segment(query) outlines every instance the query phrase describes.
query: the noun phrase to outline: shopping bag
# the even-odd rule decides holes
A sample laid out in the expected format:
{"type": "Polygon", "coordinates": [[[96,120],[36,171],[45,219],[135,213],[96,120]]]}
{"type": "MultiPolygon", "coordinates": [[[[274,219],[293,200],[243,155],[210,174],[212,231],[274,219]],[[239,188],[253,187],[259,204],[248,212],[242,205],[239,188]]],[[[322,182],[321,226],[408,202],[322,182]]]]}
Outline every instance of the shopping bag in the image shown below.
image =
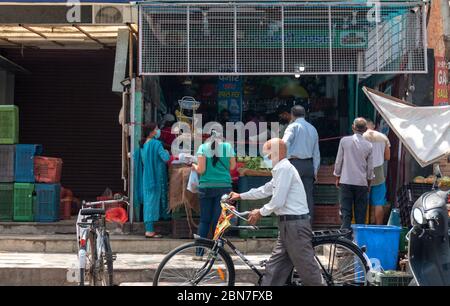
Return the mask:
{"type": "Polygon", "coordinates": [[[193,193],[197,193],[198,192],[198,188],[199,180],[197,172],[196,172],[193,170],[191,170],[188,183],[187,186],[187,190],[188,190],[193,193]]]}

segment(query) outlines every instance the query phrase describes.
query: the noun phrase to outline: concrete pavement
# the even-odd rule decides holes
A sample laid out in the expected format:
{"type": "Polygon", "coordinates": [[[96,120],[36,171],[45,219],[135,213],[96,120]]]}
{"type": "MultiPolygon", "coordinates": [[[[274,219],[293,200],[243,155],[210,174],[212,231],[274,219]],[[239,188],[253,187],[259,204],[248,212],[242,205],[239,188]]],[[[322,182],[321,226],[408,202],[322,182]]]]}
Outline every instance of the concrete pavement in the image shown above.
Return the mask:
{"type": "MultiPolygon", "coordinates": [[[[76,254],[52,253],[46,253],[0,252],[0,285],[76,285],[78,266],[76,254]]],[[[151,284],[155,272],[159,264],[162,260],[165,254],[139,254],[119,253],[114,264],[115,284],[133,285],[131,284],[142,285],[151,284]]],[[[236,272],[236,282],[244,284],[255,283],[257,279],[254,273],[237,257],[233,256],[236,272]]],[[[270,254],[253,254],[246,257],[257,265],[260,261],[268,258],[270,254]]]]}

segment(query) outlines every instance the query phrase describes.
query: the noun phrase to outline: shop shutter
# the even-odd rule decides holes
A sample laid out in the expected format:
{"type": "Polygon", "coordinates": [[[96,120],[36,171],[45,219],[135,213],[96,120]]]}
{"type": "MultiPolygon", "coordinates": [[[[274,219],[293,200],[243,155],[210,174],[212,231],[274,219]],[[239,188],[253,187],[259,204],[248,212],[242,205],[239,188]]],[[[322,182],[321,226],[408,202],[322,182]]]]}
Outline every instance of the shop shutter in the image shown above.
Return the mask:
{"type": "Polygon", "coordinates": [[[2,53],[7,57],[30,71],[31,75],[18,75],[16,79],[15,96],[15,104],[19,106],[20,114],[20,143],[42,144],[46,156],[63,158],[62,185],[72,190],[75,196],[81,199],[92,199],[101,194],[108,187],[115,192],[123,191],[123,184],[121,178],[121,127],[118,122],[118,116],[121,106],[121,97],[111,92],[114,64],[114,50],[24,50],[22,54],[19,50],[8,50],[2,53]]]}

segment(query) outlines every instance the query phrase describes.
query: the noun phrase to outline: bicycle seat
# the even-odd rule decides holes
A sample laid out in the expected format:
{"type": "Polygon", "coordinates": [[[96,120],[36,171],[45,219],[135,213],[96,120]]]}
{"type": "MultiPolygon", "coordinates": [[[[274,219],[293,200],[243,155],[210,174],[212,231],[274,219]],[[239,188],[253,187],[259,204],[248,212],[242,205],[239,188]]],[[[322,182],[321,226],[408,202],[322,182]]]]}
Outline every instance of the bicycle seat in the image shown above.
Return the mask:
{"type": "Polygon", "coordinates": [[[103,215],[105,214],[105,210],[103,209],[85,208],[86,209],[81,209],[80,214],[83,215],[103,215]]]}

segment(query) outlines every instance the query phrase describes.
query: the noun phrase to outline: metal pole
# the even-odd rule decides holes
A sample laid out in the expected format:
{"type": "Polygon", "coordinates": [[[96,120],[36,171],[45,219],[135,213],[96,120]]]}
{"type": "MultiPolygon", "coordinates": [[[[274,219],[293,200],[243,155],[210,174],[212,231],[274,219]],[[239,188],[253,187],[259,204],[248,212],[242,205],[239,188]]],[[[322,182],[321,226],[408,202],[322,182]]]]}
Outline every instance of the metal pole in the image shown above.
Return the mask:
{"type": "Polygon", "coordinates": [[[129,214],[130,223],[133,224],[134,218],[134,161],[133,156],[135,149],[135,125],[136,121],[135,114],[135,78],[131,78],[131,92],[130,97],[131,95],[130,108],[130,137],[130,165],[129,178],[130,186],[129,193],[130,197],[129,214]]]}
{"type": "MultiPolygon", "coordinates": [[[[425,73],[428,73],[428,66],[427,47],[427,36],[426,21],[427,9],[430,9],[430,7],[427,8],[425,5],[423,5],[421,10],[422,14],[422,34],[424,53],[424,62],[425,68],[424,66],[425,73]]],[[[443,18],[448,20],[450,18],[449,16],[443,16],[445,17],[443,18]]],[[[446,30],[444,28],[444,34],[446,30]]],[[[447,8],[448,6],[448,2],[447,4],[447,8]]],[[[448,23],[450,21],[447,21],[447,22],[448,23]]]]}
{"type": "Polygon", "coordinates": [[[282,72],[285,72],[285,21],[284,10],[284,6],[285,5],[281,6],[281,20],[282,26],[281,31],[282,41],[282,72]]]}
{"type": "Polygon", "coordinates": [[[191,7],[187,6],[187,71],[189,74],[190,70],[190,8],[191,7]]]}
{"type": "Polygon", "coordinates": [[[379,43],[379,31],[378,24],[379,12],[377,7],[375,6],[376,7],[375,12],[375,20],[376,38],[376,52],[377,68],[377,72],[379,72],[380,66],[379,49],[380,48],[379,43]]]}
{"type": "Polygon", "coordinates": [[[234,5],[234,70],[236,74],[238,70],[237,68],[238,64],[237,59],[237,7],[238,6],[234,5]]]}
{"type": "Polygon", "coordinates": [[[331,6],[328,6],[328,14],[329,32],[329,58],[330,72],[334,71],[333,70],[333,64],[332,47],[332,30],[331,13],[331,6]]]}

